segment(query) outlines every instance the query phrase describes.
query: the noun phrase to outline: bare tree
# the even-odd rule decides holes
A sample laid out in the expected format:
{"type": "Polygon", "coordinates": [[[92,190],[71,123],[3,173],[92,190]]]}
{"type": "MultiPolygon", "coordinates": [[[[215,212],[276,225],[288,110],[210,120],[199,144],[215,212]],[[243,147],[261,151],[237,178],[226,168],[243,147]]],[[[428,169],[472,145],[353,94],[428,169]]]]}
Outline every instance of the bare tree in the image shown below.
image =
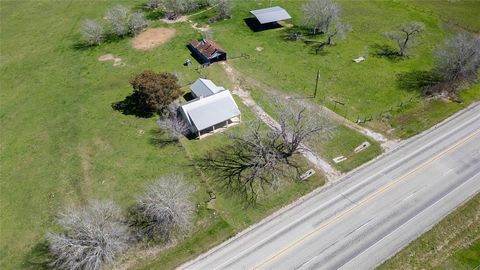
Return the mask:
{"type": "Polygon", "coordinates": [[[425,31],[425,27],[423,23],[419,22],[410,22],[401,25],[398,31],[386,32],[384,35],[395,42],[399,48],[398,56],[405,56],[408,49],[418,44],[418,38],[421,33],[425,31]]]}
{"type": "Polygon", "coordinates": [[[103,40],[104,36],[104,30],[103,26],[99,23],[93,20],[86,20],[82,23],[81,27],[81,31],[80,31],[82,36],[87,43],[91,45],[96,45],[100,44],[103,40]]]}
{"type": "Polygon", "coordinates": [[[127,34],[128,34],[128,24],[129,10],[125,6],[121,5],[118,4],[109,9],[106,13],[105,18],[109,23],[111,32],[118,36],[123,36],[127,34]]]}
{"type": "Polygon", "coordinates": [[[195,208],[191,198],[192,193],[195,191],[194,187],[186,183],[186,179],[182,176],[176,175],[161,177],[155,182],[149,186],[146,192],[138,197],[136,209],[137,225],[141,225],[141,230],[145,236],[160,240],[168,240],[171,236],[177,232],[185,232],[189,230],[191,226],[195,208]]]}
{"type": "Polygon", "coordinates": [[[59,214],[58,219],[58,224],[65,230],[65,234],[49,233],[47,236],[49,243],[51,252],[55,258],[53,266],[59,269],[91,269],[96,270],[100,269],[105,265],[113,262],[117,256],[128,250],[130,239],[129,226],[125,223],[119,207],[111,201],[90,201],[87,206],[79,209],[73,208],[68,208],[59,214]]]}
{"type": "Polygon", "coordinates": [[[447,86],[444,90],[451,92],[455,92],[461,82],[474,82],[478,77],[478,73],[480,66],[480,38],[478,37],[471,36],[465,33],[461,33],[446,41],[445,45],[437,50],[435,54],[434,65],[434,71],[442,78],[442,82],[447,86]]]}
{"type": "Polygon", "coordinates": [[[131,14],[128,19],[128,28],[130,33],[135,35],[139,33],[147,27],[148,27],[148,21],[147,21],[143,12],[136,12],[132,14],[131,14]]]}
{"type": "Polygon", "coordinates": [[[170,137],[174,140],[177,141],[183,136],[189,133],[189,128],[187,124],[184,120],[182,116],[179,112],[179,104],[177,100],[171,103],[161,115],[157,123],[160,127],[162,129],[168,132],[170,137]]]}
{"type": "Polygon", "coordinates": [[[228,18],[232,17],[231,16],[231,12],[233,5],[233,1],[231,0],[209,0],[208,2],[210,6],[215,6],[217,15],[216,15],[214,19],[216,20],[220,20],[228,18]]]}
{"type": "Polygon", "coordinates": [[[154,7],[156,9],[163,9],[166,13],[167,11],[167,17],[174,17],[181,14],[187,13],[191,11],[195,10],[200,6],[199,4],[199,0],[153,0],[149,2],[148,6],[154,7]]]}
{"type": "Polygon", "coordinates": [[[162,4],[164,0],[150,0],[145,4],[147,5],[145,5],[147,9],[155,10],[161,8],[162,6],[162,4]]]}
{"type": "Polygon", "coordinates": [[[226,187],[234,191],[238,191],[245,196],[245,198],[254,202],[256,200],[258,188],[262,188],[266,185],[276,185],[281,174],[284,173],[286,168],[297,168],[297,165],[290,159],[294,154],[300,150],[304,149],[304,145],[305,141],[316,133],[320,132],[327,127],[308,114],[305,108],[297,109],[293,109],[286,106],[275,106],[281,110],[278,117],[279,121],[279,125],[272,130],[266,129],[259,122],[252,123],[249,131],[243,134],[238,134],[230,135],[233,142],[231,147],[225,148],[209,155],[204,161],[204,166],[219,175],[221,179],[225,181],[226,187]]]}
{"type": "Polygon", "coordinates": [[[334,26],[329,27],[329,28],[325,34],[326,34],[327,38],[326,45],[332,45],[333,43],[333,39],[336,38],[344,39],[345,38],[347,33],[351,31],[351,26],[347,24],[342,23],[339,19],[334,24],[334,26]]]}
{"type": "Polygon", "coordinates": [[[330,0],[309,0],[308,2],[302,5],[303,17],[304,21],[303,25],[312,29],[315,36],[318,33],[326,33],[329,29],[332,24],[339,19],[341,10],[339,5],[334,2],[330,0]]]}

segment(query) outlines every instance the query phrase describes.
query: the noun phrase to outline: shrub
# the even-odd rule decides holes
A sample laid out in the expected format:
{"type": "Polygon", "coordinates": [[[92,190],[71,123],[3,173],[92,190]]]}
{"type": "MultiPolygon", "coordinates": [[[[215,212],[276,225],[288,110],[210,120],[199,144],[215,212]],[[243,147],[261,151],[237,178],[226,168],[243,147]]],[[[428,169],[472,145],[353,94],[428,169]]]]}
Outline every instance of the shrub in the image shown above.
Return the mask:
{"type": "Polygon", "coordinates": [[[162,240],[167,240],[176,232],[185,232],[191,227],[194,210],[194,205],[190,199],[191,195],[194,191],[193,187],[187,184],[183,176],[172,175],[167,177],[160,177],[157,181],[150,185],[145,193],[138,197],[137,201],[136,214],[138,220],[137,224],[141,224],[142,231],[146,237],[162,240]]]}
{"type": "Polygon", "coordinates": [[[64,230],[65,234],[49,233],[47,236],[51,253],[55,258],[53,266],[59,269],[88,269],[97,270],[102,268],[105,264],[112,263],[116,257],[127,250],[131,239],[128,225],[124,221],[119,207],[111,201],[90,201],[86,207],[80,208],[68,208],[59,214],[58,223],[64,230]]]}
{"type": "Polygon", "coordinates": [[[128,20],[128,29],[131,34],[135,35],[139,33],[147,27],[148,27],[148,23],[143,12],[136,12],[131,15],[130,16],[128,20]]]}
{"type": "Polygon", "coordinates": [[[122,5],[115,5],[115,6],[106,11],[105,19],[109,22],[110,30],[114,35],[119,36],[123,36],[127,34],[128,32],[128,17],[129,9],[122,5]]]}
{"type": "Polygon", "coordinates": [[[96,45],[100,44],[103,40],[104,36],[104,30],[103,26],[99,23],[93,20],[86,20],[82,23],[80,32],[83,38],[88,44],[92,45],[96,45]]]}

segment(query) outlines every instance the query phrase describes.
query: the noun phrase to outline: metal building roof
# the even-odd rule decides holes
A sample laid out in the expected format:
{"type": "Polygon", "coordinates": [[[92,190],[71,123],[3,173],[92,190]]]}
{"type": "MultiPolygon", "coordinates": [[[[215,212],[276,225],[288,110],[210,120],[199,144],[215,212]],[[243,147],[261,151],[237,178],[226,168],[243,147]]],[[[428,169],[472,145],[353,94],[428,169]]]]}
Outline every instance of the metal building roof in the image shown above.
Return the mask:
{"type": "Polygon", "coordinates": [[[217,93],[221,91],[226,90],[222,87],[216,86],[211,80],[203,79],[199,79],[193,83],[190,87],[190,88],[195,96],[196,97],[206,97],[217,93]]]}
{"type": "Polygon", "coordinates": [[[225,90],[204,98],[201,98],[185,104],[180,107],[187,117],[187,121],[190,125],[195,127],[197,131],[200,131],[226,121],[241,114],[229,90],[225,90]]]}
{"type": "Polygon", "coordinates": [[[273,7],[250,11],[250,13],[254,15],[258,20],[261,24],[262,24],[284,20],[291,19],[291,17],[286,10],[278,6],[273,7]]]}
{"type": "Polygon", "coordinates": [[[199,40],[193,40],[190,42],[190,46],[197,50],[198,52],[208,59],[209,59],[216,56],[215,54],[222,53],[226,53],[226,51],[215,42],[212,40],[207,39],[206,39],[199,40]]]}

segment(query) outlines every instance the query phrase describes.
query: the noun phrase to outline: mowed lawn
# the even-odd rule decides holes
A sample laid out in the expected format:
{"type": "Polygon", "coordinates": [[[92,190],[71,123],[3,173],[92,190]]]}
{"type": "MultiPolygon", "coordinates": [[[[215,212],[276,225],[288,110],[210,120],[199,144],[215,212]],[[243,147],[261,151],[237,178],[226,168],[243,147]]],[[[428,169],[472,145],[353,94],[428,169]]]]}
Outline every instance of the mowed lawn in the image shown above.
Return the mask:
{"type": "MultiPolygon", "coordinates": [[[[237,69],[251,77],[266,83],[293,96],[308,97],[312,95],[315,84],[316,72],[320,69],[320,79],[316,103],[323,104],[354,121],[358,119],[374,118],[369,124],[372,128],[385,132],[393,127],[392,136],[408,137],[423,130],[469,104],[473,100],[480,100],[480,90],[477,86],[468,89],[463,105],[442,102],[444,109],[435,106],[435,101],[423,103],[420,89],[402,89],[398,84],[399,76],[409,72],[429,70],[432,66],[434,48],[453,34],[454,28],[447,24],[438,13],[413,6],[401,1],[338,1],[342,8],[342,19],[353,28],[345,40],[337,39],[335,46],[327,47],[315,55],[311,45],[306,45],[301,41],[286,41],[285,37],[289,31],[289,27],[253,33],[245,24],[244,19],[250,17],[249,10],[268,7],[270,1],[237,1],[232,19],[212,24],[211,28],[214,39],[227,49],[232,57],[247,54],[247,58],[237,59],[231,62],[237,69]],[[393,59],[377,56],[378,47],[394,44],[383,36],[383,32],[395,30],[401,24],[410,21],[418,21],[425,24],[426,30],[420,39],[421,43],[410,51],[412,55],[405,59],[393,59]],[[426,113],[424,124],[419,126],[415,118],[405,119],[404,115],[410,115],[412,111],[423,111],[433,109],[441,117],[431,117],[426,113]],[[352,59],[363,55],[367,60],[360,64],[355,64],[352,59]],[[388,112],[382,123],[378,114],[388,112]],[[408,104],[409,112],[398,106],[408,104]],[[334,100],[346,104],[335,106],[334,100]]],[[[480,9],[480,2],[472,1],[465,4],[460,1],[441,1],[444,8],[441,15],[451,12],[448,7],[455,8],[455,15],[465,11],[463,23],[477,25],[480,9]]],[[[283,6],[293,17],[287,24],[302,25],[301,1],[276,0],[271,4],[283,6]]],[[[193,19],[201,23],[205,23],[205,16],[202,14],[193,19]]]]}

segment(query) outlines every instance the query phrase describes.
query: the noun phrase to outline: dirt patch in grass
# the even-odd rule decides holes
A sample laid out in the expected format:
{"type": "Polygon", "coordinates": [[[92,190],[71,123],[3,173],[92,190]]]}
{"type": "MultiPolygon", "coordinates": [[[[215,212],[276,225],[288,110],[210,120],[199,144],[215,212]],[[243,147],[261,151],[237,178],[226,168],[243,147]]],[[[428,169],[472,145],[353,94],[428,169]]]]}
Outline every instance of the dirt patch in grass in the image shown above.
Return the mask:
{"type": "Polygon", "coordinates": [[[122,62],[122,58],[116,57],[112,54],[107,54],[100,56],[98,59],[98,61],[104,62],[107,61],[113,61],[113,66],[124,66],[125,64],[126,63],[122,62]]]}
{"type": "Polygon", "coordinates": [[[180,16],[173,20],[170,20],[166,18],[160,19],[162,22],[169,24],[172,24],[180,22],[184,22],[188,20],[188,16],[180,16]]]}
{"type": "Polygon", "coordinates": [[[169,40],[175,36],[176,30],[167,28],[153,28],[147,30],[143,32],[137,36],[132,40],[132,47],[139,50],[146,50],[154,48],[165,43],[169,40]]]}

